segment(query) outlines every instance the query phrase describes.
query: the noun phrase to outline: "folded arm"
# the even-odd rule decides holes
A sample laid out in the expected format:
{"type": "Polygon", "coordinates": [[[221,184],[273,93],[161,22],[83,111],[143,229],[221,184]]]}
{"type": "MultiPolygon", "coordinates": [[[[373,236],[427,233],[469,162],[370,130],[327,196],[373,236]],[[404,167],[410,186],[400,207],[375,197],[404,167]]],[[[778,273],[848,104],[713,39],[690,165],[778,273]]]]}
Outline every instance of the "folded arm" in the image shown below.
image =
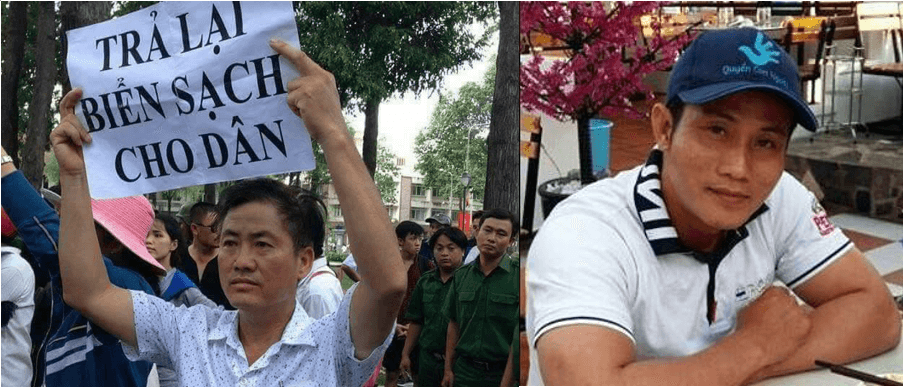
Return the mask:
{"type": "Polygon", "coordinates": [[[900,341],[901,327],[901,317],[883,280],[858,249],[854,248],[815,276],[795,289],[796,293],[814,309],[810,315],[812,329],[804,343],[789,357],[783,361],[765,368],[752,377],[749,381],[815,368],[814,360],[819,359],[842,364],[873,356],[896,347],[900,341]]]}
{"type": "Polygon", "coordinates": [[[536,344],[540,368],[544,383],[550,385],[732,385],[739,384],[750,375],[766,364],[765,356],[752,342],[741,336],[730,336],[702,352],[689,357],[636,361],[634,345],[630,338],[615,330],[599,326],[585,325],[571,325],[551,330],[540,337],[536,344]]]}
{"type": "Polygon", "coordinates": [[[803,308],[799,307],[786,288],[770,287],[738,314],[736,331],[704,350],[691,356],[645,360],[637,360],[633,341],[623,333],[606,327],[587,325],[570,325],[551,330],[536,339],[538,358],[544,381],[548,384],[599,384],[632,385],[654,384],[665,385],[685,384],[696,385],[734,385],[742,383],[767,366],[781,362],[793,353],[809,332],[811,323],[803,308]]]}

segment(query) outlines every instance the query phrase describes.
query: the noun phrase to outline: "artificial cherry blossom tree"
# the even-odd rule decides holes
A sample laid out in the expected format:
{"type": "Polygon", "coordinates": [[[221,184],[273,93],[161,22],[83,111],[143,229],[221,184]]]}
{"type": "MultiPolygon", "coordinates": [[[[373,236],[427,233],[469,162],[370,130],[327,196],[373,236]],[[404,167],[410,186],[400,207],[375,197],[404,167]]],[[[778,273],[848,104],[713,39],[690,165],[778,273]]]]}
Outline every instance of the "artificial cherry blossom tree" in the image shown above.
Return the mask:
{"type": "Polygon", "coordinates": [[[682,33],[670,38],[663,36],[661,25],[656,18],[651,19],[651,36],[645,38],[640,23],[641,16],[651,14],[663,4],[651,2],[525,2],[520,5],[521,52],[533,52],[533,57],[520,68],[520,104],[529,111],[538,111],[562,121],[570,120],[578,122],[578,140],[580,151],[581,180],[585,184],[593,181],[589,134],[589,120],[594,117],[610,117],[616,114],[625,114],[637,119],[643,115],[632,105],[631,98],[641,94],[645,100],[654,98],[652,91],[642,84],[643,78],[652,72],[665,69],[674,63],[679,52],[691,39],[691,33],[682,33]],[[533,47],[538,44],[532,40],[542,33],[552,38],[552,44],[544,43],[543,51],[560,50],[566,57],[561,60],[548,59],[533,47]]]}

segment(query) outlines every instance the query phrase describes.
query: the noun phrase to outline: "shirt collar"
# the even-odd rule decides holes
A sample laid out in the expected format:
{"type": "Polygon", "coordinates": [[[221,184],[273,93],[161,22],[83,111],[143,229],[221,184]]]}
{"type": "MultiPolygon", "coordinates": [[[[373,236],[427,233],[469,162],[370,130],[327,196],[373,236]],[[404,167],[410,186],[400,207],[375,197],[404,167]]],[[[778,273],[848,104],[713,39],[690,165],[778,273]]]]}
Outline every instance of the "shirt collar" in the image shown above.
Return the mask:
{"type": "MultiPolygon", "coordinates": [[[[497,269],[503,270],[506,273],[512,270],[512,260],[506,252],[500,259],[499,263],[495,269],[493,269],[493,273],[497,269]]],[[[476,260],[471,263],[472,269],[476,271],[481,271],[480,264],[480,256],[478,256],[476,260]]],[[[462,265],[463,267],[468,265],[462,265]]]]}
{"type": "MultiPolygon", "coordinates": [[[[289,345],[303,345],[316,346],[316,342],[309,329],[307,329],[315,320],[309,316],[300,304],[296,301],[294,310],[289,322],[285,327],[281,339],[278,343],[289,345]]],[[[240,348],[238,336],[238,326],[237,311],[224,311],[221,315],[213,329],[208,332],[208,341],[219,340],[225,339],[230,346],[234,348],[240,348]]]]}
{"type": "MultiPolygon", "coordinates": [[[[646,237],[655,254],[658,256],[676,253],[691,253],[692,251],[681,242],[668,214],[661,188],[661,173],[663,161],[663,153],[658,149],[653,149],[650,154],[645,164],[640,170],[634,190],[635,207],[646,237]]],[[[749,234],[746,229],[747,224],[769,209],[765,203],[737,230],[728,233],[732,235],[736,233],[741,239],[749,234]]],[[[732,239],[731,247],[740,241],[732,239]]]]}

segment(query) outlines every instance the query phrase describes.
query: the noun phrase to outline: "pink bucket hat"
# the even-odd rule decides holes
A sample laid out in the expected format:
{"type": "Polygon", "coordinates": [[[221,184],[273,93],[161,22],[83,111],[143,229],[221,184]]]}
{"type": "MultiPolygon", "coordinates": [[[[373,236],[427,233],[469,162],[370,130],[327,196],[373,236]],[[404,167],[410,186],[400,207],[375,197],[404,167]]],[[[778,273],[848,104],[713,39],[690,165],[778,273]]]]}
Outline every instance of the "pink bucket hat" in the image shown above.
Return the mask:
{"type": "Polygon", "coordinates": [[[154,211],[148,199],[142,195],[113,199],[92,199],[91,203],[94,220],[108,231],[126,247],[146,262],[165,272],[165,268],[147,251],[145,240],[154,223],[154,211]]]}

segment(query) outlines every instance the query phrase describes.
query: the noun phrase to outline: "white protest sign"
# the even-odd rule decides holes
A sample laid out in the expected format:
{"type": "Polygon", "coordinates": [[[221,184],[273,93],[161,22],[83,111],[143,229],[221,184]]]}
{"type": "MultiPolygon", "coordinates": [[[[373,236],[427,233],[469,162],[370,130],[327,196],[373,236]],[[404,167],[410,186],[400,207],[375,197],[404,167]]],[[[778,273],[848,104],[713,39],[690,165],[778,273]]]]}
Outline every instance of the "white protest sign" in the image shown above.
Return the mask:
{"type": "Polygon", "coordinates": [[[271,38],[281,39],[298,48],[298,35],[291,2],[174,2],[158,4],[112,20],[67,32],[69,54],[67,64],[72,86],[82,88],[84,92],[75,112],[93,138],[93,143],[84,148],[91,194],[95,198],[113,198],[166,190],[189,186],[315,168],[310,139],[302,120],[291,112],[286,102],[287,83],[300,75],[289,61],[278,56],[268,43],[271,38]]]}

